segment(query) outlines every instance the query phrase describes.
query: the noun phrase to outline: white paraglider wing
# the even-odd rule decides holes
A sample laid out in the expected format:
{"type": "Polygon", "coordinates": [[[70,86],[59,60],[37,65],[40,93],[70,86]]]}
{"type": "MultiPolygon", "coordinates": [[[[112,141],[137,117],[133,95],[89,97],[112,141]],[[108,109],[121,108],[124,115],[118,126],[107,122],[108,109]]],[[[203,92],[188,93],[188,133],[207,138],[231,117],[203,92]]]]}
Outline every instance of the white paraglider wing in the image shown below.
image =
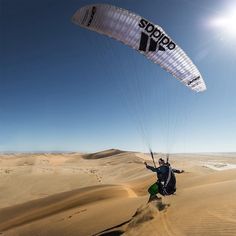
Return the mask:
{"type": "Polygon", "coordinates": [[[170,38],[160,26],[154,24],[140,16],[123,9],[114,6],[103,4],[99,4],[97,5],[90,5],[80,8],[73,16],[72,21],[80,26],[91,30],[108,36],[120,41],[129,46],[135,49],[146,56],[146,57],[166,70],[192,90],[199,92],[206,90],[206,86],[200,72],[183,50],[170,38]]]}

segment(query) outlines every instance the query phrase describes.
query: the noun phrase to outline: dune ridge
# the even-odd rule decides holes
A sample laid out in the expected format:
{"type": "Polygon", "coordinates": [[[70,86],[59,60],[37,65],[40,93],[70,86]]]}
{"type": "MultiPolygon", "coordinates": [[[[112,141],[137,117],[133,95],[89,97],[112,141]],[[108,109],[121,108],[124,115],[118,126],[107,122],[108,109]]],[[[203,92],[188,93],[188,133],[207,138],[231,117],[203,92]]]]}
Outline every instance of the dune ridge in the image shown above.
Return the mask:
{"type": "Polygon", "coordinates": [[[83,155],[83,158],[86,159],[96,159],[105,158],[120,154],[124,153],[126,152],[118,149],[108,149],[108,150],[97,152],[89,154],[87,154],[83,155]]]}

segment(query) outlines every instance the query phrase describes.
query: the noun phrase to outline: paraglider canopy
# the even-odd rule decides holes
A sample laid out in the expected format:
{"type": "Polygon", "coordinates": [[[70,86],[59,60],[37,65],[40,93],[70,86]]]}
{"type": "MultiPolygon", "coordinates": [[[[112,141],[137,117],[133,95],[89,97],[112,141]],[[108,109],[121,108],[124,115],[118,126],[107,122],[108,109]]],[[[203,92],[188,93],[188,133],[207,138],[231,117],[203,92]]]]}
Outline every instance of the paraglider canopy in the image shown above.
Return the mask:
{"type": "Polygon", "coordinates": [[[138,15],[125,10],[111,5],[101,4],[91,5],[82,7],[76,12],[72,18],[72,21],[80,26],[99,33],[106,35],[119,41],[131,47],[147,57],[151,61],[159,65],[189,88],[197,92],[201,92],[206,90],[206,85],[198,69],[197,68],[186,54],[166,33],[161,27],[138,15]]]}

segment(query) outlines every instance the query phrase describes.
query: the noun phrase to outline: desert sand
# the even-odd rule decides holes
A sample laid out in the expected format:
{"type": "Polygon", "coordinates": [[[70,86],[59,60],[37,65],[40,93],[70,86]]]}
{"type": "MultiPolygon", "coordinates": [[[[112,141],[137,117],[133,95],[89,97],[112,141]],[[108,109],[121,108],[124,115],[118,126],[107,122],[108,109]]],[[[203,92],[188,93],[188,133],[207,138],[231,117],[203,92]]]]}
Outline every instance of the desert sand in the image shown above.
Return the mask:
{"type": "MultiPolygon", "coordinates": [[[[175,195],[162,197],[162,201],[154,201],[147,204],[148,198],[147,189],[155,180],[155,174],[146,169],[142,161],[146,160],[152,164],[149,154],[123,151],[113,149],[91,154],[77,153],[40,153],[36,154],[30,153],[9,153],[0,155],[0,235],[20,235],[25,236],[30,235],[67,236],[106,235],[179,235],[236,235],[236,153],[172,154],[170,160],[173,167],[186,170],[183,174],[177,174],[177,191],[175,195]]],[[[156,158],[163,155],[156,153],[156,158]]]]}

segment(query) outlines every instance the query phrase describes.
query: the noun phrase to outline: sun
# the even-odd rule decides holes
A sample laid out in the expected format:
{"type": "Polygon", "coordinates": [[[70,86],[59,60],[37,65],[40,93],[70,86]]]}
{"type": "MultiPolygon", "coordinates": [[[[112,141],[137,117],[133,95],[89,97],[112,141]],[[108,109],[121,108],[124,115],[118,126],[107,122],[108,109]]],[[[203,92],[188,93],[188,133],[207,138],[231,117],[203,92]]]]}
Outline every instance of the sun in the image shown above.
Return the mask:
{"type": "Polygon", "coordinates": [[[210,18],[210,23],[209,21],[211,27],[215,28],[225,34],[229,37],[231,37],[236,38],[236,5],[229,10],[224,12],[226,13],[223,14],[218,16],[211,19],[210,18]]]}

